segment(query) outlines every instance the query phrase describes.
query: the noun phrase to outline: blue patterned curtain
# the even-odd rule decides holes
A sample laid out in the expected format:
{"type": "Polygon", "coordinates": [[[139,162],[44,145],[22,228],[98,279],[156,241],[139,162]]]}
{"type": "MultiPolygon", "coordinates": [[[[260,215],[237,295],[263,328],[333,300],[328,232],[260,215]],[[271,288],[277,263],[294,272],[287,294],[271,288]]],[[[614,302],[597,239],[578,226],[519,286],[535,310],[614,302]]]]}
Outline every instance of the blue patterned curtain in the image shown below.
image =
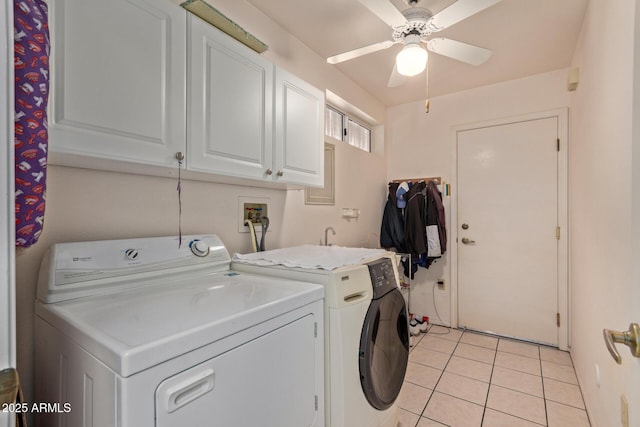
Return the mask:
{"type": "Polygon", "coordinates": [[[46,2],[39,0],[16,0],[14,14],[15,115],[15,175],[16,245],[26,247],[35,244],[43,230],[46,192],[46,174],[48,141],[47,120],[47,109],[49,86],[49,46],[48,12],[46,2]]]}

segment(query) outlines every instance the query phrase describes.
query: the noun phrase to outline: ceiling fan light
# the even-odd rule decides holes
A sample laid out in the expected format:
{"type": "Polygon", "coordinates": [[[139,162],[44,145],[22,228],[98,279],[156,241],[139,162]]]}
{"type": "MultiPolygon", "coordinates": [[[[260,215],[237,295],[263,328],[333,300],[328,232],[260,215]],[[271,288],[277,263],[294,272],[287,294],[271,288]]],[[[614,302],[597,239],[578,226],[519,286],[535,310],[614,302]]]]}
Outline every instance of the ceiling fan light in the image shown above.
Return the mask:
{"type": "Polygon", "coordinates": [[[396,57],[396,66],[399,73],[406,76],[414,76],[422,72],[426,67],[428,56],[427,51],[418,44],[411,43],[406,45],[398,54],[396,57]]]}

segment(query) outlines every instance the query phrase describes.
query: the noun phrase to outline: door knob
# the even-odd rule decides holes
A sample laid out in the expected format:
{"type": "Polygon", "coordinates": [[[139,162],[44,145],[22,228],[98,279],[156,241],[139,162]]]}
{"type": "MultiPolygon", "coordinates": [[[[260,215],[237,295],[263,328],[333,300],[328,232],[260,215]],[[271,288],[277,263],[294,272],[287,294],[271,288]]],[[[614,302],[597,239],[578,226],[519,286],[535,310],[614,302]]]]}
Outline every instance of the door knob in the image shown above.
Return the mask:
{"type": "Polygon", "coordinates": [[[461,241],[462,241],[463,244],[468,245],[473,245],[475,244],[475,240],[472,240],[465,237],[463,237],[461,241]]]}
{"type": "Polygon", "coordinates": [[[622,364],[622,359],[616,348],[614,343],[619,343],[627,345],[630,349],[632,355],[637,358],[640,358],[640,326],[636,323],[631,323],[627,331],[620,332],[606,329],[603,329],[603,335],[608,350],[611,355],[618,364],[622,364]]]}

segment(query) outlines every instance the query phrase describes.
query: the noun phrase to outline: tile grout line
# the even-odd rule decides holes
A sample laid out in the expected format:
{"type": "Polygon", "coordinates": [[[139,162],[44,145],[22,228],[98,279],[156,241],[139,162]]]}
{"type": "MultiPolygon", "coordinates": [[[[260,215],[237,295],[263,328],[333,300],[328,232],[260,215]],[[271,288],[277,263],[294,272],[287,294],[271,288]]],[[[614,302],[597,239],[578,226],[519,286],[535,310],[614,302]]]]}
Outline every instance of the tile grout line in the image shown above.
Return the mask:
{"type": "MultiPolygon", "coordinates": [[[[432,392],[424,406],[419,416],[418,421],[415,427],[420,423],[420,419],[423,418],[423,414],[425,413],[427,407],[433,396],[436,392],[437,385],[438,385],[445,371],[445,370],[449,363],[460,341],[461,336],[457,340],[455,345],[447,361],[443,367],[437,381],[434,385],[432,392]]],[[[425,338],[427,336],[432,326],[431,326],[425,334],[425,338]]],[[[431,419],[425,416],[424,418],[431,419]]],[[[435,421],[440,423],[440,421],[434,420],[435,421]]]]}
{"type": "MultiPolygon", "coordinates": [[[[455,341],[455,345],[450,354],[446,364],[444,366],[439,377],[434,386],[433,391],[431,394],[419,416],[418,423],[423,416],[425,410],[431,400],[442,377],[444,373],[456,350],[461,343],[464,344],[469,345],[480,348],[486,348],[488,347],[478,346],[474,344],[465,343],[461,342],[462,338],[467,331],[465,328],[459,338],[455,341]]],[[[495,360],[497,352],[497,342],[494,356],[493,363],[488,363],[480,361],[474,359],[470,359],[462,356],[456,356],[463,359],[487,365],[491,365],[491,374],[489,378],[488,387],[490,387],[490,381],[493,374],[493,368],[495,364],[495,360]]],[[[476,403],[456,396],[450,395],[446,393],[438,392],[445,395],[480,406],[476,403]]],[[[483,413],[481,421],[482,424],[484,417],[484,413],[486,410],[486,403],[488,399],[488,389],[487,391],[487,395],[485,398],[485,403],[483,406],[483,413]]],[[[453,374],[466,378],[482,382],[484,382],[465,375],[459,374],[453,374]]],[[[438,353],[448,354],[434,349],[429,350],[440,352],[438,353]]],[[[425,416],[424,418],[431,419],[425,416]]],[[[420,339],[421,342],[424,337],[420,339]]],[[[453,342],[454,340],[447,340],[453,342]]],[[[428,331],[425,335],[428,335],[428,331]]],[[[433,335],[439,335],[434,333],[433,335]]],[[[438,422],[440,421],[434,420],[432,420],[438,422]]]]}
{"type": "Polygon", "coordinates": [[[580,395],[582,399],[585,414],[590,427],[592,424],[590,418],[589,413],[587,410],[583,392],[582,387],[578,378],[575,366],[571,352],[568,352],[569,356],[574,372],[576,376],[576,380],[578,384],[577,383],[579,392],[580,390],[580,395]]]}
{"type": "MultiPolygon", "coordinates": [[[[531,423],[539,425],[538,423],[514,414],[505,412],[491,408],[488,408],[497,412],[531,423]]],[[[497,357],[498,349],[500,341],[505,338],[498,338],[498,342],[496,348],[496,356],[494,359],[494,364],[492,369],[492,373],[491,377],[489,387],[489,391],[494,383],[491,381],[493,378],[493,373],[495,366],[495,360],[497,357]]],[[[496,385],[496,387],[500,387],[520,393],[535,397],[539,397],[534,395],[517,390],[512,389],[507,387],[501,386],[496,385]]],[[[510,371],[522,373],[529,375],[537,376],[536,375],[504,367],[500,368],[511,370],[510,371]]],[[[545,408],[545,426],[548,426],[548,421],[546,417],[546,406],[545,408]]],[[[520,354],[502,351],[504,353],[519,355],[520,354]]],[[[487,405],[485,402],[485,412],[486,414],[487,405]]],[[[543,397],[544,395],[544,385],[542,385],[543,391],[543,397]]],[[[539,346],[535,346],[538,348],[538,354],[540,351],[539,346]]],[[[529,356],[520,355],[520,356],[527,357],[529,356]]],[[[540,376],[542,382],[542,373],[540,376]]],[[[488,402],[488,394],[487,396],[487,404],[488,402]]],[[[484,412],[483,414],[483,422],[484,420],[484,412]]],[[[534,360],[536,358],[530,358],[534,360]]],[[[542,360],[538,359],[540,362],[542,360]]]]}
{"type": "MultiPolygon", "coordinates": [[[[432,392],[419,414],[415,427],[419,424],[422,417],[431,420],[436,421],[424,415],[427,407],[431,401],[436,390],[442,379],[443,375],[450,363],[455,352],[460,346],[461,343],[480,348],[492,349],[486,346],[463,342],[462,339],[467,330],[463,330],[457,329],[463,333],[455,340],[451,339],[440,338],[455,343],[451,352],[445,352],[427,347],[428,350],[448,355],[446,362],[441,370],[437,380],[434,385],[432,392]]],[[[459,356],[460,358],[492,366],[489,378],[488,388],[482,413],[481,424],[485,420],[489,395],[493,382],[498,351],[508,354],[535,360],[537,358],[515,352],[499,350],[500,342],[504,338],[496,337],[497,341],[494,349],[493,363],[488,363],[470,358],[459,356]]],[[[543,360],[542,355],[541,345],[537,344],[530,344],[535,345],[538,355],[538,360],[540,368],[540,375],[533,374],[506,367],[501,367],[507,370],[537,377],[539,377],[542,383],[542,397],[545,413],[545,425],[548,426],[549,420],[545,387],[542,366],[543,362],[548,362],[554,365],[562,366],[570,368],[575,372],[575,367],[571,358],[571,366],[550,360],[543,360]]],[[[428,331],[420,336],[416,343],[411,349],[413,351],[422,341],[428,335],[438,339],[437,335],[448,335],[429,331],[434,327],[431,324],[428,331]]],[[[586,408],[581,408],[561,402],[552,401],[558,404],[584,411],[587,415],[587,420],[590,422],[586,408]]],[[[572,386],[576,386],[576,384],[553,378],[548,379],[572,386]]],[[[539,397],[523,391],[517,390],[506,387],[507,389],[534,397],[539,397]]],[[[531,421],[502,411],[496,411],[504,414],[524,420],[531,421]]],[[[580,397],[584,400],[579,382],[577,385],[580,392],[580,397]]],[[[437,368],[417,362],[413,362],[421,365],[437,369],[437,368]]],[[[446,395],[459,399],[459,397],[443,393],[446,395]]],[[[461,375],[463,377],[473,379],[475,378],[461,375]]],[[[465,399],[460,399],[472,403],[476,403],[465,399]]],[[[415,384],[422,387],[427,388],[419,384],[415,384]]],[[[507,338],[506,341],[512,341],[507,338]]]]}
{"type": "Polygon", "coordinates": [[[540,374],[542,386],[543,402],[545,413],[545,420],[547,427],[549,424],[549,420],[546,395],[544,376],[542,364],[542,356],[540,348],[540,346],[538,346],[538,353],[540,357],[540,374]]]}
{"type": "MultiPolygon", "coordinates": [[[[483,346],[461,342],[462,338],[467,331],[465,328],[461,335],[455,342],[456,344],[449,356],[447,362],[444,366],[431,394],[422,411],[418,420],[418,424],[425,410],[432,398],[441,379],[444,374],[447,367],[459,345],[462,344],[470,345],[475,347],[489,349],[483,346]]],[[[491,385],[491,381],[495,364],[495,360],[497,356],[497,350],[499,339],[496,342],[496,346],[494,350],[493,363],[487,363],[473,359],[468,358],[461,356],[456,356],[463,359],[492,366],[491,367],[491,373],[489,377],[487,392],[485,399],[484,405],[482,405],[482,410],[481,425],[482,425],[487,406],[489,390],[491,385]]],[[[481,406],[474,402],[456,396],[450,395],[446,393],[438,392],[439,393],[470,403],[481,406]]],[[[471,377],[467,377],[466,375],[458,374],[453,374],[466,378],[481,382],[484,382],[471,377]]],[[[429,419],[431,418],[425,417],[423,417],[429,419]]],[[[440,421],[434,420],[434,421],[438,422],[440,421]]]]}
{"type": "Polygon", "coordinates": [[[491,373],[489,377],[489,382],[487,390],[487,394],[485,398],[485,400],[481,421],[481,427],[484,422],[484,420],[486,413],[489,395],[491,388],[497,355],[499,342],[499,337],[496,342],[496,346],[492,364],[491,367],[491,373]]]}

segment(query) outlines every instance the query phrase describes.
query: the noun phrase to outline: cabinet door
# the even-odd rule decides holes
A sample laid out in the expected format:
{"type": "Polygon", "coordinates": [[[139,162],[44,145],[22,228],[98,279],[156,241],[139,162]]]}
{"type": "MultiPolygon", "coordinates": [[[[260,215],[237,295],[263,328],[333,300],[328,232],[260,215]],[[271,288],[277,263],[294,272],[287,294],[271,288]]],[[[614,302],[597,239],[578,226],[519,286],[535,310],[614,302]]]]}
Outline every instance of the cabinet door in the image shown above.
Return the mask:
{"type": "Polygon", "coordinates": [[[186,126],[185,122],[186,10],[167,0],[56,0],[50,3],[52,50],[52,89],[50,108],[50,149],[55,158],[65,159],[69,156],[54,156],[59,153],[163,165],[174,165],[176,151],[184,151],[186,126]]]}
{"type": "Polygon", "coordinates": [[[250,49],[195,16],[189,16],[189,83],[187,168],[193,171],[210,172],[233,176],[257,179],[270,179],[272,163],[272,114],[273,64],[250,49]]]}
{"type": "Polygon", "coordinates": [[[276,181],[319,187],[323,187],[324,161],[324,93],[306,82],[284,70],[277,69],[275,84],[275,124],[276,128],[275,137],[275,164],[274,173],[276,181]]]}

